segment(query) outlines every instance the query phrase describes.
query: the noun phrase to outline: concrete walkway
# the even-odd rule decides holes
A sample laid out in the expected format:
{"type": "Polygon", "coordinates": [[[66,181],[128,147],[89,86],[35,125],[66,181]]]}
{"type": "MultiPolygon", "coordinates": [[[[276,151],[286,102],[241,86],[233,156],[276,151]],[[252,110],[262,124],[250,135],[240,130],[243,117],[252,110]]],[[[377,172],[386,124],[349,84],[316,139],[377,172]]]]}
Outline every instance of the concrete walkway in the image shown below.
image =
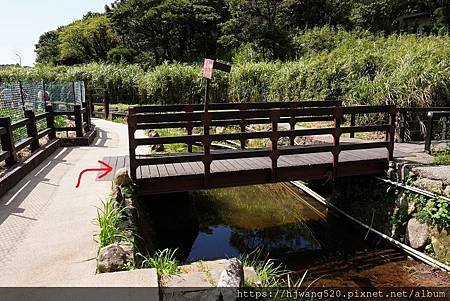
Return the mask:
{"type": "Polygon", "coordinates": [[[96,173],[88,173],[83,176],[81,187],[76,190],[75,185],[79,172],[86,168],[99,167],[98,160],[109,155],[126,155],[128,151],[127,126],[97,119],[93,119],[98,131],[98,137],[91,147],[61,148],[45,161],[4,196],[0,200],[0,286],[86,286],[86,277],[95,275],[97,247],[94,236],[98,231],[98,227],[95,223],[96,207],[100,207],[111,189],[111,183],[95,181],[96,173]]]}

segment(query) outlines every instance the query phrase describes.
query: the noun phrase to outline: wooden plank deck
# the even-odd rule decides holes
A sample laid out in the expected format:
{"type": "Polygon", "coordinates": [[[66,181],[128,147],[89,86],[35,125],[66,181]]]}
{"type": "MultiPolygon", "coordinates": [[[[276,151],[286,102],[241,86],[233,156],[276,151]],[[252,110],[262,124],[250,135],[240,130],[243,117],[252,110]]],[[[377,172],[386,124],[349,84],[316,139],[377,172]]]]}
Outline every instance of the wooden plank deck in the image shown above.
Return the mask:
{"type": "MultiPolygon", "coordinates": [[[[213,161],[211,165],[211,175],[209,179],[209,183],[205,186],[204,175],[204,167],[202,162],[188,162],[139,166],[137,170],[137,183],[139,187],[139,192],[143,194],[152,194],[198,190],[213,188],[250,185],[272,183],[271,166],[271,161],[269,157],[257,157],[255,158],[219,160],[213,161]]],[[[288,155],[281,156],[278,161],[277,182],[282,182],[296,180],[309,180],[326,179],[331,176],[333,161],[333,155],[329,152],[288,155]]],[[[337,172],[337,177],[371,174],[381,174],[389,167],[386,159],[387,151],[384,147],[377,149],[369,149],[342,151],[339,157],[339,166],[337,172]]],[[[129,171],[129,156],[113,156],[102,159],[113,167],[113,172],[101,180],[111,181],[115,172],[119,169],[125,167],[129,171]]],[[[397,159],[409,155],[407,146],[403,146],[400,150],[395,150],[394,155],[397,159]]]]}

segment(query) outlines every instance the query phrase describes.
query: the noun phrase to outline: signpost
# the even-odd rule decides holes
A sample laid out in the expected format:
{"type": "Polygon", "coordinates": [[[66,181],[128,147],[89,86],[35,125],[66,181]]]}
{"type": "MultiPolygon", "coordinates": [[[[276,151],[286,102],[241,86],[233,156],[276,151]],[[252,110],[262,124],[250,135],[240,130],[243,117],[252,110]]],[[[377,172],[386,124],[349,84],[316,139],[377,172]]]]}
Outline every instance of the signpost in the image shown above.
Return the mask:
{"type": "Polygon", "coordinates": [[[209,98],[209,93],[210,81],[212,80],[213,74],[214,69],[229,73],[231,70],[231,66],[229,65],[224,64],[211,59],[205,59],[204,61],[203,72],[203,76],[205,79],[206,83],[205,88],[204,109],[205,112],[208,112],[209,98]]]}

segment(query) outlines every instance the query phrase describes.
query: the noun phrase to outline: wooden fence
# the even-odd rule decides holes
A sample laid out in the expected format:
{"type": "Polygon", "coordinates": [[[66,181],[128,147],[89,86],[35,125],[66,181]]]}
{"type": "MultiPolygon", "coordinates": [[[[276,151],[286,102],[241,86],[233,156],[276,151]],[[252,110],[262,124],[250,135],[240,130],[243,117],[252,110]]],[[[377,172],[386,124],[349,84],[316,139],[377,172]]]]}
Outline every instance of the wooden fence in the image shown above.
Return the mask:
{"type": "Polygon", "coordinates": [[[0,118],[0,138],[1,144],[0,161],[5,161],[7,167],[11,167],[18,162],[17,153],[27,147],[29,147],[32,153],[40,147],[39,140],[46,136],[51,140],[56,138],[56,133],[66,131],[75,131],[77,137],[83,137],[86,131],[91,130],[91,123],[90,110],[88,105],[84,103],[81,105],[74,105],[74,111],[61,111],[55,112],[51,105],[46,106],[46,111],[42,113],[37,114],[33,111],[29,110],[25,111],[23,119],[13,122],[10,117],[6,117],[0,118]],[[75,125],[71,127],[55,127],[55,116],[63,116],[72,117],[75,121],[75,125]],[[14,130],[26,129],[26,137],[18,141],[14,141],[14,130]],[[46,127],[38,132],[37,122],[45,120],[46,127]]]}

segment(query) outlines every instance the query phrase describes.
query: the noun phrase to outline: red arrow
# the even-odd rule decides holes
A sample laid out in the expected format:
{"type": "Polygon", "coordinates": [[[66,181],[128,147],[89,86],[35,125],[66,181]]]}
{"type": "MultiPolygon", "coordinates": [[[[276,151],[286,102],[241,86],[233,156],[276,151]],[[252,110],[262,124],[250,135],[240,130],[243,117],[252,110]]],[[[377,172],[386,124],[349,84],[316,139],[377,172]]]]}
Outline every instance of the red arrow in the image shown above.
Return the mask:
{"type": "Polygon", "coordinates": [[[98,179],[102,179],[103,178],[110,173],[113,169],[111,166],[104,162],[99,160],[98,162],[104,166],[103,168],[92,169],[88,169],[84,170],[80,173],[76,187],[77,188],[79,188],[81,181],[82,175],[87,172],[99,172],[104,171],[104,173],[99,176],[98,179]]]}

